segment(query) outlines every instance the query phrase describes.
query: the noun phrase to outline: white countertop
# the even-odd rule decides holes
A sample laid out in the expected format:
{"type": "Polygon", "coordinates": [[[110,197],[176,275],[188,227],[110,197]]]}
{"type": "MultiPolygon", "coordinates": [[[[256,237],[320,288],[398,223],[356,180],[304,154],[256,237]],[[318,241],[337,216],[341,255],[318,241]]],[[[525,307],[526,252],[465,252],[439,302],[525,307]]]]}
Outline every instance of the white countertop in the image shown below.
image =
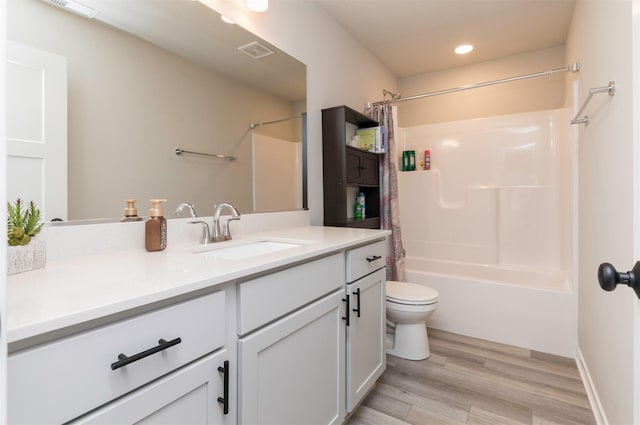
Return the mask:
{"type": "Polygon", "coordinates": [[[143,249],[49,261],[45,268],[10,276],[7,281],[7,336],[8,344],[24,340],[114,314],[238,279],[304,260],[342,250],[351,246],[369,242],[385,237],[391,232],[378,230],[313,226],[305,226],[240,236],[231,241],[212,244],[207,248],[220,248],[231,245],[266,239],[304,242],[300,245],[284,250],[239,260],[217,258],[193,253],[204,248],[196,242],[176,244],[160,252],[148,252],[143,249]]]}

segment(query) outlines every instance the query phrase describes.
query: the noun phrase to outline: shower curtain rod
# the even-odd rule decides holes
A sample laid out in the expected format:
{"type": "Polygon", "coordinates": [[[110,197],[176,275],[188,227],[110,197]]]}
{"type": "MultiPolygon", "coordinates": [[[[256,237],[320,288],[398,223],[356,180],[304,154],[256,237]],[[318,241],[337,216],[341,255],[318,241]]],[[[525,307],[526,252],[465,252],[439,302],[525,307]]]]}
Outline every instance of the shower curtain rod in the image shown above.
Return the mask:
{"type": "Polygon", "coordinates": [[[263,125],[265,125],[287,121],[302,117],[299,115],[295,116],[294,116],[275,120],[271,121],[255,123],[250,123],[249,126],[250,129],[255,129],[253,128],[263,125]]]}
{"type": "MultiPolygon", "coordinates": [[[[385,100],[367,104],[367,109],[369,109],[373,106],[377,106],[411,100],[419,99],[438,95],[445,94],[488,86],[525,79],[542,76],[546,76],[560,72],[576,72],[580,70],[580,64],[577,62],[567,66],[546,71],[539,72],[508,78],[463,86],[427,93],[405,97],[399,97],[388,100],[385,100]]],[[[393,95],[393,94],[385,90],[382,92],[386,92],[393,95]]]]}

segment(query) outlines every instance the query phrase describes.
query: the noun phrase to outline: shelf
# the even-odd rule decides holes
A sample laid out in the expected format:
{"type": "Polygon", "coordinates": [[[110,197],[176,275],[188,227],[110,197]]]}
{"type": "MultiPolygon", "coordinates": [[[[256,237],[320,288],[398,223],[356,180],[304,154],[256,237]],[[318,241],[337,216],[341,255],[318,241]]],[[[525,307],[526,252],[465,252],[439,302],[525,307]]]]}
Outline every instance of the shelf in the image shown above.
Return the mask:
{"type": "Polygon", "coordinates": [[[347,149],[350,149],[371,154],[378,155],[383,155],[387,152],[375,152],[361,149],[357,147],[353,146],[346,144],[348,145],[345,145],[347,149]]]}
{"type": "Polygon", "coordinates": [[[380,228],[380,217],[369,217],[371,218],[359,219],[358,220],[351,218],[347,219],[345,227],[358,228],[380,228]]]}
{"type": "Polygon", "coordinates": [[[349,126],[354,125],[359,128],[375,127],[379,124],[365,115],[345,106],[339,106],[322,110],[323,173],[324,225],[328,226],[370,228],[379,228],[380,222],[379,217],[380,207],[378,166],[380,158],[378,153],[366,151],[346,144],[347,134],[346,130],[349,126]],[[360,220],[349,219],[348,205],[353,205],[354,190],[365,193],[369,218],[360,220]]]}

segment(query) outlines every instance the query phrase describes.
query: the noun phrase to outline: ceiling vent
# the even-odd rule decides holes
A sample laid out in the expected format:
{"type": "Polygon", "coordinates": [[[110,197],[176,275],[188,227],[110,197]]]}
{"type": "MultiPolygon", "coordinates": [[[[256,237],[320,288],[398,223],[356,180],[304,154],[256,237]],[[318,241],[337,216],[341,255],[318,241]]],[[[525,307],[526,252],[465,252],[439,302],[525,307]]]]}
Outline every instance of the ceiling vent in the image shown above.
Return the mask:
{"type": "Polygon", "coordinates": [[[52,4],[56,6],[90,19],[94,18],[99,12],[89,7],[72,0],[43,0],[44,2],[52,4]]]}
{"type": "Polygon", "coordinates": [[[255,59],[258,59],[274,54],[275,52],[266,46],[256,41],[253,42],[239,47],[238,46],[238,50],[239,50],[255,59]]]}

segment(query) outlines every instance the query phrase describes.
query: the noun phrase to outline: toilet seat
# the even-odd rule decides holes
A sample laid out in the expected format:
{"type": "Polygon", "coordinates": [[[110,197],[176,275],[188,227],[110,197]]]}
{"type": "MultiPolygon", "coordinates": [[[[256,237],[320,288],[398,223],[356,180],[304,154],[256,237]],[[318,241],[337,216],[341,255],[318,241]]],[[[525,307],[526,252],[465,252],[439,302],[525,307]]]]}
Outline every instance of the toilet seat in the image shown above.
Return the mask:
{"type": "Polygon", "coordinates": [[[427,305],[436,303],[438,299],[438,292],[431,288],[421,285],[406,282],[388,281],[386,283],[386,296],[387,302],[389,302],[406,305],[427,305]]]}

